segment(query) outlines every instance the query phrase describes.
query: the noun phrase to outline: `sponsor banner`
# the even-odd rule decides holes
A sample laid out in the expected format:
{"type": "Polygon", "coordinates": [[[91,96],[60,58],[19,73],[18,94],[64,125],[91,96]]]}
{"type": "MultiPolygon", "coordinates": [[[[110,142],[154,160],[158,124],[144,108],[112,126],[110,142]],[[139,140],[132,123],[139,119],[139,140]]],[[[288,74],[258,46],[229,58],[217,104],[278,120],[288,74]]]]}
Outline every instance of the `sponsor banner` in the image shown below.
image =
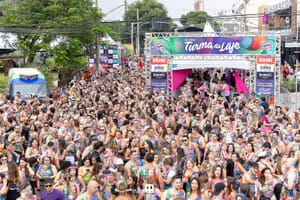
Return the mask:
{"type": "Polygon", "coordinates": [[[275,66],[274,64],[257,64],[257,72],[274,72],[275,66]]]}
{"type": "Polygon", "coordinates": [[[257,80],[261,80],[259,79],[264,80],[274,80],[274,72],[257,72],[257,80]]]}
{"type": "Polygon", "coordinates": [[[116,68],[117,64],[119,63],[118,50],[118,46],[116,45],[112,45],[112,47],[108,49],[109,48],[101,47],[100,48],[100,63],[103,67],[108,68],[116,68]]]}
{"type": "Polygon", "coordinates": [[[179,54],[198,55],[223,54],[228,55],[232,54],[249,55],[276,55],[276,40],[275,36],[232,36],[230,37],[181,37],[159,38],[154,38],[149,42],[151,55],[155,56],[164,55],[181,55],[179,54]]]}
{"type": "Polygon", "coordinates": [[[257,56],[256,59],[256,63],[259,64],[275,64],[275,57],[273,56],[257,56]]]}
{"type": "Polygon", "coordinates": [[[256,97],[258,98],[265,97],[270,106],[270,108],[273,108],[274,104],[275,85],[274,72],[257,72],[256,85],[256,97]]]}
{"type": "Polygon", "coordinates": [[[151,72],[167,72],[168,70],[168,65],[166,64],[152,64],[151,67],[151,72]]]}
{"type": "Polygon", "coordinates": [[[162,80],[162,79],[167,80],[167,72],[151,72],[151,79],[162,80]]]}
{"type": "Polygon", "coordinates": [[[88,61],[89,64],[94,64],[95,63],[95,59],[93,58],[89,58],[88,61]]]}
{"type": "Polygon", "coordinates": [[[161,65],[168,64],[168,58],[167,57],[163,57],[155,56],[156,57],[152,57],[151,60],[151,64],[156,64],[161,65]]]}
{"type": "Polygon", "coordinates": [[[152,90],[160,90],[167,91],[168,87],[168,83],[167,80],[163,79],[161,80],[151,80],[151,86],[152,90]]]}
{"type": "Polygon", "coordinates": [[[273,56],[257,56],[256,61],[256,66],[257,72],[274,72],[275,68],[275,57],[273,56]]]}

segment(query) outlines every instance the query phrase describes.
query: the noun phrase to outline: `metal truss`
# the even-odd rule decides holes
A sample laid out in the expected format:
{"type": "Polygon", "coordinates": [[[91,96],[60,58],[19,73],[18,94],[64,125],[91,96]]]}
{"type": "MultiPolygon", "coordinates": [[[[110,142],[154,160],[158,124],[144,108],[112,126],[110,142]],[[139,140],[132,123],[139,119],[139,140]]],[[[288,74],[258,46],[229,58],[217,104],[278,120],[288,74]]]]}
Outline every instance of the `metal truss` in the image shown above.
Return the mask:
{"type": "Polygon", "coordinates": [[[278,35],[275,33],[270,33],[266,34],[262,33],[254,33],[236,32],[232,32],[216,33],[212,33],[194,32],[154,32],[150,33],[147,33],[145,34],[146,38],[161,38],[180,37],[211,37],[216,36],[214,37],[231,36],[271,36],[278,35]]]}
{"type": "MultiPolygon", "coordinates": [[[[210,37],[214,36],[218,37],[225,36],[257,36],[268,36],[272,35],[276,36],[276,46],[275,65],[275,89],[274,93],[275,99],[275,105],[277,105],[279,101],[280,87],[280,79],[281,57],[280,53],[281,49],[281,36],[277,35],[276,33],[272,34],[248,33],[224,33],[214,34],[210,33],[176,32],[154,32],[152,33],[146,33],[145,42],[145,51],[144,51],[146,59],[145,68],[145,73],[146,85],[151,88],[151,62],[150,64],[151,55],[149,43],[154,38],[160,38],[183,37],[210,37]]],[[[253,67],[249,69],[250,75],[248,84],[249,86],[250,92],[255,92],[256,88],[256,66],[255,68],[256,60],[256,55],[172,55],[169,56],[168,75],[168,92],[171,97],[173,96],[173,82],[172,63],[173,59],[176,60],[209,60],[207,61],[222,60],[226,61],[235,60],[246,60],[250,62],[253,67]]]]}
{"type": "Polygon", "coordinates": [[[281,36],[276,35],[276,47],[275,64],[275,84],[275,88],[274,97],[275,95],[274,103],[275,105],[279,105],[280,101],[280,97],[279,99],[280,93],[280,87],[281,81],[280,81],[281,57],[281,36]]]}
{"type": "Polygon", "coordinates": [[[151,56],[149,42],[150,42],[152,38],[151,36],[147,36],[147,34],[146,33],[145,41],[144,52],[145,58],[144,69],[144,73],[145,83],[147,88],[151,88],[151,56]]]}
{"type": "Polygon", "coordinates": [[[253,55],[172,55],[173,60],[174,59],[181,60],[246,60],[254,60],[255,62],[255,56],[253,55]]]}

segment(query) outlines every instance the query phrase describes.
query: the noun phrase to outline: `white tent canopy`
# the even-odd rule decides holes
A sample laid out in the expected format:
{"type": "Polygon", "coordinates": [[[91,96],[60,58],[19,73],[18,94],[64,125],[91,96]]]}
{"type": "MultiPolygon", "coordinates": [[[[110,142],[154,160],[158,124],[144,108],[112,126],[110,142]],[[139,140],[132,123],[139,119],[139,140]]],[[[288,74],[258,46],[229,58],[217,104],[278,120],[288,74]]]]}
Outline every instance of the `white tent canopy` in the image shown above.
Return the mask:
{"type": "Polygon", "coordinates": [[[203,31],[203,33],[214,33],[214,35],[216,35],[214,30],[211,25],[209,21],[206,21],[203,31]]]}

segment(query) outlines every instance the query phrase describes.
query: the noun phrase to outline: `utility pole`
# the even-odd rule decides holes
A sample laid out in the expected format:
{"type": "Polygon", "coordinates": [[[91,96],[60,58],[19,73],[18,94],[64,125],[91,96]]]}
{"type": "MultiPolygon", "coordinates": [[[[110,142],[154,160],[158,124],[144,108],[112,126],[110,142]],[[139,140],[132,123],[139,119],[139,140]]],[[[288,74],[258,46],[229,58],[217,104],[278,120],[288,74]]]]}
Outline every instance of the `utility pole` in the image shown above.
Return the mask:
{"type": "Polygon", "coordinates": [[[134,27],[134,23],[131,23],[131,58],[133,58],[134,52],[134,46],[133,37],[134,29],[133,31],[134,27]]]}
{"type": "MultiPolygon", "coordinates": [[[[99,36],[97,32],[96,36],[96,40],[95,44],[96,48],[96,75],[99,75],[100,67],[100,60],[99,53],[100,55],[99,43],[99,39],[100,41],[99,36]]],[[[98,1],[100,0],[96,0],[96,7],[99,12],[99,3],[98,1]]]]}
{"type": "Polygon", "coordinates": [[[248,0],[244,0],[244,32],[248,31],[247,30],[247,22],[246,13],[247,15],[246,9],[246,5],[248,2],[248,0]]]}
{"type": "Polygon", "coordinates": [[[137,52],[137,57],[139,57],[140,53],[140,29],[139,24],[140,26],[139,21],[139,9],[137,9],[137,42],[136,40],[137,44],[136,42],[137,46],[136,44],[137,52]]]}
{"type": "Polygon", "coordinates": [[[127,5],[127,0],[124,0],[124,9],[125,7],[124,16],[125,14],[126,13],[128,4],[127,5]]]}

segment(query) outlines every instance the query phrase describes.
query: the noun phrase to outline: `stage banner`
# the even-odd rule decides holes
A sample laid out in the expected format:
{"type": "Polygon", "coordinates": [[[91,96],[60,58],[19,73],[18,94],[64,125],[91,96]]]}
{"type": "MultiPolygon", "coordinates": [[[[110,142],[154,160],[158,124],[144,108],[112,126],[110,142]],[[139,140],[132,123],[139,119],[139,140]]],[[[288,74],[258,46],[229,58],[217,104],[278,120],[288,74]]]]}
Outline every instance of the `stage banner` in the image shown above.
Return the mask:
{"type": "Polygon", "coordinates": [[[215,55],[213,54],[222,55],[222,54],[229,55],[276,55],[276,40],[275,36],[231,36],[229,37],[181,37],[159,38],[154,38],[150,41],[151,55],[155,56],[164,55],[215,55]]]}

